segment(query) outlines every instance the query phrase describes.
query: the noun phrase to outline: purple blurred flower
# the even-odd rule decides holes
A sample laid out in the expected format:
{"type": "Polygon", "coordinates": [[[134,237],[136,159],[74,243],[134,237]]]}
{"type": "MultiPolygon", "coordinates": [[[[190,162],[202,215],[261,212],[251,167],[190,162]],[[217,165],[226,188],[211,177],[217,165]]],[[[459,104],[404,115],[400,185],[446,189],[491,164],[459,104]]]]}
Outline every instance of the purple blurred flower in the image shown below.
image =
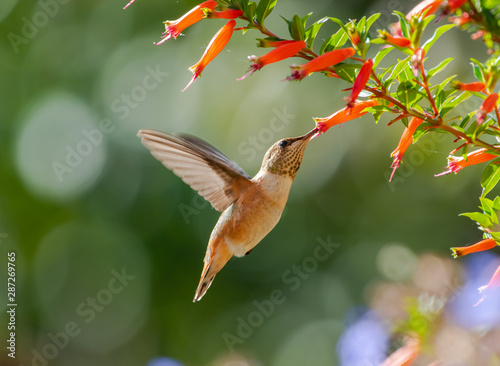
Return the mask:
{"type": "Polygon", "coordinates": [[[148,362],[146,366],[184,366],[183,364],[176,360],[171,358],[165,357],[156,357],[148,362]]]}
{"type": "Polygon", "coordinates": [[[379,365],[384,361],[389,346],[390,336],[387,330],[383,325],[381,321],[374,312],[370,311],[364,314],[355,322],[346,329],[341,336],[337,347],[340,361],[340,365],[347,366],[358,366],[379,365]]]}
{"type": "Polygon", "coordinates": [[[466,262],[465,267],[466,272],[464,285],[458,289],[448,309],[448,315],[460,326],[471,329],[471,328],[484,326],[491,327],[500,324],[500,291],[490,291],[483,301],[475,307],[482,296],[477,289],[488,283],[492,275],[499,265],[499,258],[493,254],[488,252],[482,252],[470,257],[466,262]]]}

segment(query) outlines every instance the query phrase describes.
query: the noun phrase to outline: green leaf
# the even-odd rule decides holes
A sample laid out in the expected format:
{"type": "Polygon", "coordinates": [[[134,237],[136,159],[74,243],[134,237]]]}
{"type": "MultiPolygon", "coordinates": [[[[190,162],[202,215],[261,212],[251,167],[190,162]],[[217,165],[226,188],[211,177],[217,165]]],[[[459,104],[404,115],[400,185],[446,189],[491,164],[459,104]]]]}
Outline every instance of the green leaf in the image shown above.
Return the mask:
{"type": "Polygon", "coordinates": [[[306,16],[302,18],[297,15],[293,17],[289,26],[290,28],[290,33],[293,39],[297,41],[305,40],[305,23],[312,13],[310,13],[306,15],[306,16]]]}
{"type": "Polygon", "coordinates": [[[469,218],[476,222],[483,227],[486,228],[490,227],[493,224],[490,218],[486,215],[482,213],[476,212],[471,212],[469,213],[464,213],[460,214],[460,216],[464,216],[469,218]]]}
{"type": "Polygon", "coordinates": [[[242,0],[232,0],[232,6],[234,9],[243,11],[244,9],[244,7],[242,3],[242,0]]]}
{"type": "Polygon", "coordinates": [[[399,61],[393,69],[392,67],[392,72],[386,80],[386,82],[390,83],[391,82],[394,80],[405,67],[409,67],[408,63],[410,58],[411,57],[408,57],[404,59],[399,61]]]}
{"type": "Polygon", "coordinates": [[[485,8],[490,9],[492,9],[497,6],[500,5],[500,0],[484,0],[483,4],[485,8]]]}
{"type": "Polygon", "coordinates": [[[364,32],[368,32],[371,27],[374,23],[374,22],[378,20],[378,18],[382,15],[379,13],[375,13],[369,17],[366,21],[366,26],[364,30],[364,32]]]}
{"type": "Polygon", "coordinates": [[[337,24],[343,29],[347,32],[347,29],[344,24],[340,19],[332,17],[329,17],[329,19],[337,24]]]}
{"type": "Polygon", "coordinates": [[[402,13],[398,11],[394,11],[393,13],[399,18],[399,22],[400,24],[401,30],[403,37],[410,39],[409,25],[407,20],[405,14],[402,13]]]}
{"type": "Polygon", "coordinates": [[[499,160],[497,159],[487,165],[483,171],[481,179],[481,185],[483,189],[481,196],[483,197],[487,195],[497,184],[500,179],[500,167],[499,160]]]}
{"type": "Polygon", "coordinates": [[[414,79],[415,78],[411,69],[408,64],[408,67],[405,67],[398,76],[397,80],[400,82],[407,81],[413,81],[414,79]]]}
{"type": "Polygon", "coordinates": [[[436,93],[438,93],[446,87],[456,75],[452,75],[443,81],[439,84],[438,85],[436,89],[436,93]]]}
{"type": "Polygon", "coordinates": [[[442,106],[440,110],[440,114],[443,118],[453,109],[458,105],[469,98],[472,94],[465,92],[463,92],[457,96],[453,95],[446,99],[442,106]]]}
{"type": "Polygon", "coordinates": [[[252,22],[254,21],[257,4],[254,2],[250,2],[245,6],[244,4],[244,15],[252,22]]]}
{"type": "Polygon", "coordinates": [[[473,68],[474,74],[475,76],[479,81],[484,83],[485,81],[484,75],[484,71],[483,67],[481,63],[475,59],[471,58],[471,64],[473,68]]]}
{"type": "Polygon", "coordinates": [[[305,30],[305,36],[307,43],[308,48],[311,49],[313,48],[313,45],[317,35],[321,27],[328,19],[328,17],[325,17],[321,19],[312,24],[310,27],[305,30]]]}
{"type": "Polygon", "coordinates": [[[385,56],[393,50],[394,50],[394,47],[387,47],[378,52],[376,56],[373,59],[373,64],[374,70],[378,65],[381,61],[382,61],[385,56]]]}
{"type": "Polygon", "coordinates": [[[454,60],[454,57],[451,57],[444,60],[439,64],[435,67],[428,71],[427,77],[430,79],[437,74],[443,70],[444,70],[447,65],[453,60],[454,60]]]}
{"type": "Polygon", "coordinates": [[[383,113],[384,113],[391,110],[388,106],[384,105],[377,105],[375,106],[369,107],[364,109],[364,111],[369,113],[373,116],[375,123],[378,123],[383,113]]]}
{"type": "Polygon", "coordinates": [[[410,81],[404,81],[398,85],[397,92],[396,91],[397,95],[399,101],[404,104],[407,108],[410,108],[415,102],[419,94],[419,93],[416,86],[410,81]]]}
{"type": "Polygon", "coordinates": [[[364,31],[366,23],[366,18],[364,15],[359,21],[356,26],[356,28],[359,34],[362,34],[364,31]]]}
{"type": "Polygon", "coordinates": [[[497,243],[500,242],[500,232],[490,232],[487,234],[491,235],[492,239],[494,239],[497,243]]]}
{"type": "Polygon", "coordinates": [[[448,24],[440,27],[436,29],[432,37],[426,41],[422,48],[423,48],[426,54],[427,54],[429,50],[436,41],[445,33],[451,29],[455,27],[455,25],[453,24],[448,24]]]}
{"type": "Polygon", "coordinates": [[[322,54],[341,47],[346,43],[349,38],[347,33],[346,30],[345,30],[341,28],[327,40],[322,45],[320,50],[320,54],[322,54]]]}
{"type": "Polygon", "coordinates": [[[256,22],[261,25],[263,25],[263,23],[266,17],[271,13],[275,6],[277,2],[277,0],[260,0],[256,10],[256,22]]]}
{"type": "Polygon", "coordinates": [[[356,76],[356,72],[360,67],[361,66],[357,64],[341,63],[334,66],[336,72],[340,78],[352,83],[354,82],[356,76]]]}

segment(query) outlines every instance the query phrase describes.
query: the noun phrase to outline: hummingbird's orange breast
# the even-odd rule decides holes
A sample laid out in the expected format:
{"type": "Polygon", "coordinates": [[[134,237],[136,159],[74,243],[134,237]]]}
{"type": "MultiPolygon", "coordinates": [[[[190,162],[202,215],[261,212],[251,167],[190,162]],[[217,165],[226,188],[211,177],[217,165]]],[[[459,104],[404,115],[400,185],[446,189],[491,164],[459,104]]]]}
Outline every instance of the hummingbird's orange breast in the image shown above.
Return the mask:
{"type": "Polygon", "coordinates": [[[268,173],[263,177],[256,176],[254,179],[255,184],[247,191],[243,194],[229,207],[223,212],[211,235],[210,242],[216,242],[223,239],[229,249],[234,255],[239,257],[244,255],[258,244],[276,225],[279,221],[287,200],[291,184],[291,179],[286,176],[280,176],[268,173]]]}

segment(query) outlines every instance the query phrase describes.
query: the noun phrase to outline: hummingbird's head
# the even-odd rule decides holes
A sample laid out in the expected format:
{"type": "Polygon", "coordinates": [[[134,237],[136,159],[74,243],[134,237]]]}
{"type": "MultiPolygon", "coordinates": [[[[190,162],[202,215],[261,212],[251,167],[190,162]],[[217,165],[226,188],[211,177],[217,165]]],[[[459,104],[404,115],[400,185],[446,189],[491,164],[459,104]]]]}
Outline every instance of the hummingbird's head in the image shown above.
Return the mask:
{"type": "Polygon", "coordinates": [[[286,138],[278,141],[272,146],[268,150],[263,160],[261,170],[265,169],[268,172],[280,175],[287,175],[293,179],[294,179],[299,169],[305,149],[308,143],[317,132],[318,132],[316,128],[305,135],[293,138],[286,138]]]}

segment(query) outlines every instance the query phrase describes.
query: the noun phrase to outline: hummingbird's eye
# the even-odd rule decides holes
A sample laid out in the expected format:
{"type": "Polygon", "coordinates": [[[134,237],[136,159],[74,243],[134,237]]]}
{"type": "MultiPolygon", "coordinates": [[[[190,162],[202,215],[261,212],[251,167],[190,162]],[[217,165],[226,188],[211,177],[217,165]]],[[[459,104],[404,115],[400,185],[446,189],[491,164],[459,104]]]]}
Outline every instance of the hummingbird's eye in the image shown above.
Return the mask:
{"type": "Polygon", "coordinates": [[[288,145],[288,141],[284,140],[280,142],[279,146],[283,148],[287,146],[288,145]]]}

